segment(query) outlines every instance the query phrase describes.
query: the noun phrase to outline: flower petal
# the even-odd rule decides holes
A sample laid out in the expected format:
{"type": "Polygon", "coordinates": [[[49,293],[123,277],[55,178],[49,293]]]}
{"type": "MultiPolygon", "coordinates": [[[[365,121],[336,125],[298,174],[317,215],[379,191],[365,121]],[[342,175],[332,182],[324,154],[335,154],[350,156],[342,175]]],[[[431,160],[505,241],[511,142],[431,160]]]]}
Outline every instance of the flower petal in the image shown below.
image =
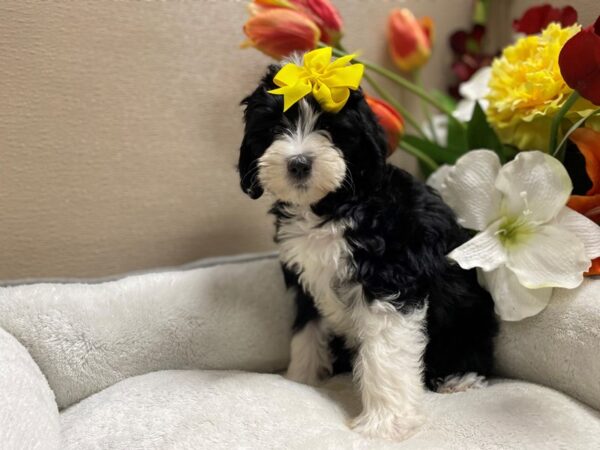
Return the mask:
{"type": "Polygon", "coordinates": [[[557,220],[558,225],[565,228],[575,235],[584,245],[586,255],[590,260],[600,256],[600,226],[581,214],[565,206],[558,215],[557,220]]]}
{"type": "Polygon", "coordinates": [[[458,247],[448,254],[449,258],[455,261],[464,269],[470,269],[477,267],[487,271],[495,269],[506,261],[507,257],[505,250],[498,238],[497,233],[501,219],[482,232],[478,233],[475,237],[458,247]]]}
{"type": "Polygon", "coordinates": [[[559,57],[559,63],[561,74],[568,86],[577,91],[584,98],[595,104],[600,104],[600,32],[596,31],[600,26],[600,16],[594,25],[586,28],[582,30],[565,43],[560,52],[559,57]]]}
{"type": "Polygon", "coordinates": [[[460,224],[467,228],[482,231],[492,222],[498,218],[500,210],[500,194],[494,185],[496,178],[501,166],[500,162],[496,154],[489,150],[473,150],[458,159],[455,166],[451,169],[440,189],[441,194],[444,200],[454,211],[460,224]]]}
{"type": "Polygon", "coordinates": [[[432,122],[434,130],[432,132],[431,127],[429,122],[427,121],[422,122],[422,129],[426,136],[430,140],[434,140],[437,138],[438,143],[443,146],[447,146],[448,122],[448,116],[445,114],[437,114],[432,116],[432,122]],[[433,132],[435,133],[435,137],[433,133],[433,132]]]}
{"type": "Polygon", "coordinates": [[[576,235],[564,228],[552,225],[542,225],[530,231],[525,235],[519,236],[519,240],[506,248],[507,254],[507,267],[513,271],[521,283],[526,287],[533,289],[547,287],[576,288],[583,280],[583,274],[589,267],[591,263],[586,254],[583,243],[576,235]]]}
{"type": "Polygon", "coordinates": [[[480,69],[471,77],[469,81],[462,83],[459,88],[459,93],[463,98],[471,100],[480,100],[487,96],[489,92],[489,84],[492,73],[492,69],[489,65],[480,69]]]}
{"type": "Polygon", "coordinates": [[[587,195],[591,195],[600,194],[600,132],[587,128],[579,128],[570,135],[570,139],[575,143],[585,159],[586,171],[588,176],[592,183],[592,187],[588,190],[587,195]]]}
{"type": "Polygon", "coordinates": [[[520,284],[516,276],[508,269],[504,265],[490,272],[485,272],[478,269],[478,277],[485,280],[485,287],[490,291],[495,303],[495,310],[501,319],[508,321],[517,321],[537,314],[543,310],[548,304],[550,300],[552,292],[552,288],[529,289],[520,284]]]}
{"type": "Polygon", "coordinates": [[[435,189],[436,191],[440,192],[445,181],[449,173],[452,168],[452,166],[445,164],[442,165],[428,177],[426,184],[431,187],[435,189]]]}
{"type": "Polygon", "coordinates": [[[462,122],[468,123],[471,120],[474,108],[475,108],[476,100],[466,99],[461,99],[457,104],[455,109],[452,114],[454,118],[462,122]]]}
{"type": "Polygon", "coordinates": [[[530,221],[544,224],[554,218],[565,205],[572,189],[572,183],[564,166],[556,159],[539,151],[528,151],[519,153],[514,160],[506,164],[500,170],[494,186],[504,194],[503,204],[505,215],[516,217],[523,215],[530,221]]]}

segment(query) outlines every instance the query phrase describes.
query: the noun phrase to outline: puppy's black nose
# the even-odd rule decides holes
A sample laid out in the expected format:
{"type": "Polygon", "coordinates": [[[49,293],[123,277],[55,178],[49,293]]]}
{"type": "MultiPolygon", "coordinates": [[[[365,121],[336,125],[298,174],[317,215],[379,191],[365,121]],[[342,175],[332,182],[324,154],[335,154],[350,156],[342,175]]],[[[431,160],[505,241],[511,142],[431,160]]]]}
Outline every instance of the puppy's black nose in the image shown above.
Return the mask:
{"type": "Polygon", "coordinates": [[[293,178],[297,180],[301,180],[307,178],[310,173],[312,165],[312,159],[304,155],[298,155],[293,157],[288,160],[288,172],[293,178]]]}

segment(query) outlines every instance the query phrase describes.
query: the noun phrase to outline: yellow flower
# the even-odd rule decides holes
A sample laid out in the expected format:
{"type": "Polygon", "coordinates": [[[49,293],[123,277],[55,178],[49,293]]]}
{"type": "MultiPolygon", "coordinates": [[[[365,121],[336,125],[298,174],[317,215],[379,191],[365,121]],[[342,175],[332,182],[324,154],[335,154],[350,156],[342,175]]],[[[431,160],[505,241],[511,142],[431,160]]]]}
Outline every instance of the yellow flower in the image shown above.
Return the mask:
{"type": "MultiPolygon", "coordinates": [[[[564,44],[580,30],[580,25],[575,25],[563,28],[558,23],[552,23],[539,35],[526,36],[520,39],[513,45],[505,48],[502,55],[493,62],[488,98],[490,105],[487,112],[488,120],[495,129],[503,142],[514,145],[521,149],[534,149],[547,150],[552,118],[572,92],[561,75],[558,59],[560,51],[564,44]]],[[[593,110],[593,104],[581,98],[571,109],[566,117],[566,121],[574,121],[593,110]]]]}

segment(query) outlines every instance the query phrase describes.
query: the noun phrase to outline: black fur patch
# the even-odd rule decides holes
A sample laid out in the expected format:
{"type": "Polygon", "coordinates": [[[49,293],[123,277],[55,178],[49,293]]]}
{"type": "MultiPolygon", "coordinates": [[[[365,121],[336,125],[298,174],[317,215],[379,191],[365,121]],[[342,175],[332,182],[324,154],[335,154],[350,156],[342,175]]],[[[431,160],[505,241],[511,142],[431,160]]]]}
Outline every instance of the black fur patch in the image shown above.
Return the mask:
{"type": "MultiPolygon", "coordinates": [[[[343,152],[347,167],[346,179],[342,186],[312,206],[313,212],[322,218],[323,222],[343,220],[353,224],[346,232],[345,237],[351,249],[356,268],[351,281],[361,284],[368,301],[388,299],[398,311],[410,310],[428,301],[427,330],[429,340],[424,357],[426,385],[435,389],[437,380],[448,375],[469,372],[489,375],[493,365],[493,339],[499,330],[491,297],[477,282],[475,271],[464,271],[445,258],[449,252],[469,239],[469,234],[457,224],[454,214],[435,192],[403,170],[385,163],[386,143],[383,131],[367,104],[361,91],[354,91],[343,109],[337,114],[322,113],[317,122],[317,129],[327,130],[334,144],[343,152]]],[[[297,104],[284,114],[281,97],[268,94],[267,90],[273,88],[272,78],[277,68],[272,66],[258,88],[244,100],[246,127],[240,153],[239,167],[242,189],[254,199],[264,192],[256,176],[256,162],[286,124],[294,121],[298,114],[297,104]]],[[[287,285],[296,289],[298,312],[294,327],[298,331],[308,322],[320,318],[312,297],[300,287],[293,268],[283,267],[287,285]]],[[[335,356],[334,369],[349,370],[352,351],[346,348],[342,337],[334,337],[330,346],[335,356]]],[[[287,215],[281,203],[276,203],[270,211],[276,216],[276,224],[287,215]]],[[[310,98],[314,108],[319,106],[310,98]]]]}

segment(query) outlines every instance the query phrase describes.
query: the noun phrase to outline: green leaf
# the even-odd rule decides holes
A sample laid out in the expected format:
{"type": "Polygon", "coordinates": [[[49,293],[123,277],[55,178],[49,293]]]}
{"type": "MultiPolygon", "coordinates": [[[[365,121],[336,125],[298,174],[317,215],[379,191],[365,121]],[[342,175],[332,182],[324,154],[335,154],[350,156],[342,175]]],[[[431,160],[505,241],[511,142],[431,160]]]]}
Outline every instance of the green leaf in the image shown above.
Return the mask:
{"type": "Polygon", "coordinates": [[[516,156],[520,151],[517,147],[512,145],[504,144],[503,146],[504,150],[504,154],[507,160],[508,161],[509,161],[515,158],[516,156]]]}
{"type": "Polygon", "coordinates": [[[564,155],[563,148],[568,139],[571,134],[590,118],[600,113],[600,107],[587,115],[583,117],[574,123],[571,127],[565,134],[563,138],[554,151],[553,155],[561,161],[564,159],[564,155]]]}
{"type": "Polygon", "coordinates": [[[431,91],[431,96],[441,104],[447,107],[447,109],[452,110],[456,109],[457,103],[455,99],[441,91],[435,89],[431,91]]]}
{"type": "Polygon", "coordinates": [[[506,162],[506,156],[503,145],[497,135],[488,122],[485,114],[478,102],[476,102],[472,117],[467,126],[467,145],[469,150],[478,149],[488,149],[497,153],[502,163],[506,162]]]}
{"type": "Polygon", "coordinates": [[[455,153],[461,155],[465,153],[469,150],[467,139],[467,129],[465,125],[452,116],[448,115],[447,147],[455,153]]]}
{"type": "Polygon", "coordinates": [[[462,154],[449,148],[445,148],[431,141],[416,136],[406,135],[402,139],[400,145],[402,148],[402,142],[406,142],[410,145],[418,149],[439,164],[454,164],[455,162],[462,154]]]}
{"type": "Polygon", "coordinates": [[[434,172],[428,165],[419,160],[419,167],[421,174],[425,180],[434,172]]]}

